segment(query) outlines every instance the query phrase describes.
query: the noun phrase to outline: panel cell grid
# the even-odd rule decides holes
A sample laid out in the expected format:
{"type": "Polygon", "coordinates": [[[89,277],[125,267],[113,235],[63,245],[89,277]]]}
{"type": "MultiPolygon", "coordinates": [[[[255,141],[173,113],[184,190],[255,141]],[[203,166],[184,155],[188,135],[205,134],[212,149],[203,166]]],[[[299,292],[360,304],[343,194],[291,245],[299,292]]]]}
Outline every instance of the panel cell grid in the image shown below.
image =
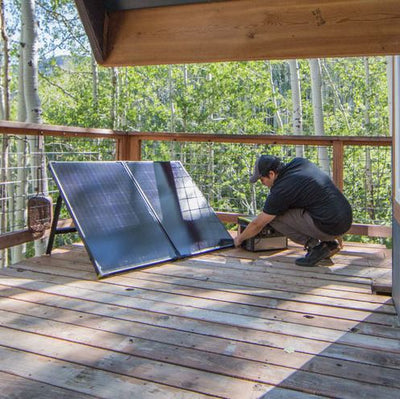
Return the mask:
{"type": "Polygon", "coordinates": [[[51,171],[96,269],[97,273],[102,276],[121,271],[187,256],[215,249],[232,246],[233,240],[180,162],[54,162],[49,165],[51,171]]]}

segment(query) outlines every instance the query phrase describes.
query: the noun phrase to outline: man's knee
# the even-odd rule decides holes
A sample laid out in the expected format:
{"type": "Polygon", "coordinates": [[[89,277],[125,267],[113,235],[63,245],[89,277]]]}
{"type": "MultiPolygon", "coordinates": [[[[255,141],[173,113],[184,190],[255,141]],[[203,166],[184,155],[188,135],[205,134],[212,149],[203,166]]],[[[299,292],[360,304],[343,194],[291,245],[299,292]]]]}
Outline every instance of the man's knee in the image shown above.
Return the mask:
{"type": "Polygon", "coordinates": [[[309,224],[310,220],[313,221],[309,216],[304,209],[297,208],[293,209],[289,209],[284,213],[275,217],[273,221],[270,223],[274,228],[274,224],[277,226],[281,224],[293,227],[299,226],[300,227],[309,224]]]}

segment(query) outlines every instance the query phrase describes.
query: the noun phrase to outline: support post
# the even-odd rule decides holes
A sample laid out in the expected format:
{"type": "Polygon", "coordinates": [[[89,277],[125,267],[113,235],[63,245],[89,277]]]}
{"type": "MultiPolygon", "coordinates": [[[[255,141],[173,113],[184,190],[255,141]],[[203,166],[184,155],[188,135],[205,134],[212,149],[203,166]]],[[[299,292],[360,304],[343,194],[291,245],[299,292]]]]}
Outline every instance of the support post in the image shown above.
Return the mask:
{"type": "Polygon", "coordinates": [[[137,137],[133,136],[129,136],[129,140],[128,147],[129,147],[128,156],[127,160],[134,161],[140,161],[141,159],[141,148],[142,140],[137,137]]]}
{"type": "Polygon", "coordinates": [[[127,135],[118,139],[117,156],[117,160],[124,161],[122,160],[137,161],[141,161],[141,148],[142,140],[135,136],[131,135],[127,135]]]}
{"type": "Polygon", "coordinates": [[[121,161],[126,160],[127,158],[127,152],[129,140],[127,139],[129,139],[128,135],[127,135],[117,139],[117,149],[116,160],[121,161]]]}
{"type": "Polygon", "coordinates": [[[343,142],[339,141],[335,141],[334,143],[333,141],[333,180],[335,184],[340,191],[343,191],[344,184],[343,180],[344,158],[344,147],[343,142]]]}

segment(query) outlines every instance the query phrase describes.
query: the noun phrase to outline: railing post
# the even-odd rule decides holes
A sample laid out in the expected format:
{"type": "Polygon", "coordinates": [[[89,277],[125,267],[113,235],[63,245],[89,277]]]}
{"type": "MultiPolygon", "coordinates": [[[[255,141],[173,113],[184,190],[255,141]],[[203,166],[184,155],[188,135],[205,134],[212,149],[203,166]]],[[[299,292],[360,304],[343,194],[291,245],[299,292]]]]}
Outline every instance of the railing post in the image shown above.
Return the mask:
{"type": "Polygon", "coordinates": [[[334,141],[333,144],[333,181],[340,191],[343,191],[344,184],[343,180],[344,172],[343,174],[344,166],[344,145],[342,141],[334,141]]]}
{"type": "Polygon", "coordinates": [[[117,147],[116,156],[116,160],[120,161],[128,159],[127,158],[127,153],[126,153],[128,146],[128,136],[122,136],[124,137],[119,137],[117,140],[117,147]]]}
{"type": "Polygon", "coordinates": [[[141,161],[141,144],[142,140],[135,136],[131,135],[127,135],[118,139],[117,150],[117,160],[122,160],[141,161]]]}
{"type": "Polygon", "coordinates": [[[141,148],[142,140],[137,137],[133,136],[129,136],[128,149],[128,159],[126,160],[136,161],[140,161],[141,159],[141,148]]]}

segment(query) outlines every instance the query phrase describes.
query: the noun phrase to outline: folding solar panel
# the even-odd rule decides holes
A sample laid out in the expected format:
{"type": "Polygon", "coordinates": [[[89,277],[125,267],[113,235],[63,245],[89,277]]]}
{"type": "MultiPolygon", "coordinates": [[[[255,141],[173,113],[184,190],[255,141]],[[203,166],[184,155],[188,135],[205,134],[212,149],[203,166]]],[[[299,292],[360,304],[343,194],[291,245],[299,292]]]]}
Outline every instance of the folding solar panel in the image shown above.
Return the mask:
{"type": "Polygon", "coordinates": [[[113,273],[177,258],[178,254],[153,211],[144,198],[142,192],[127,172],[123,163],[117,162],[51,162],[50,168],[60,191],[99,276],[103,276],[113,273]]]}
{"type": "Polygon", "coordinates": [[[170,162],[125,162],[127,167],[143,191],[163,227],[182,257],[214,249],[232,246],[232,239],[201,192],[180,162],[174,161],[170,162]]]}
{"type": "Polygon", "coordinates": [[[103,276],[114,273],[183,257],[215,249],[233,246],[233,240],[180,162],[52,162],[49,167],[99,276],[103,276]]]}

